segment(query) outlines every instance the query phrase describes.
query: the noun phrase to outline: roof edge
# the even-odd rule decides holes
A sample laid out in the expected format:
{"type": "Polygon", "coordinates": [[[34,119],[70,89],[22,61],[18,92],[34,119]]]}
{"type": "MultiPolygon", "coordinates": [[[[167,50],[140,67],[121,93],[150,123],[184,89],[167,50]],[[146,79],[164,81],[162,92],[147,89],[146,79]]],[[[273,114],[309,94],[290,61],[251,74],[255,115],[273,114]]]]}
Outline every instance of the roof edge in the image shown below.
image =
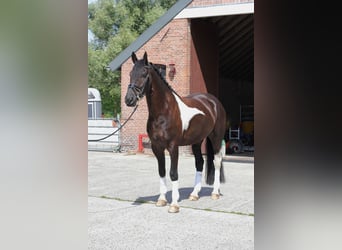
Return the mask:
{"type": "Polygon", "coordinates": [[[191,0],[180,0],[175,3],[167,12],[156,21],[146,30],[133,42],[117,56],[114,60],[110,62],[109,66],[110,70],[114,71],[118,69],[131,55],[131,53],[136,51],[139,49],[147,42],[158,32],[165,26],[177,15],[188,5],[193,1],[191,0]]]}
{"type": "Polygon", "coordinates": [[[254,2],[246,2],[242,3],[233,3],[209,6],[204,6],[188,8],[182,10],[174,19],[189,18],[201,18],[205,17],[222,16],[227,15],[246,14],[250,14],[254,13],[254,2]]]}

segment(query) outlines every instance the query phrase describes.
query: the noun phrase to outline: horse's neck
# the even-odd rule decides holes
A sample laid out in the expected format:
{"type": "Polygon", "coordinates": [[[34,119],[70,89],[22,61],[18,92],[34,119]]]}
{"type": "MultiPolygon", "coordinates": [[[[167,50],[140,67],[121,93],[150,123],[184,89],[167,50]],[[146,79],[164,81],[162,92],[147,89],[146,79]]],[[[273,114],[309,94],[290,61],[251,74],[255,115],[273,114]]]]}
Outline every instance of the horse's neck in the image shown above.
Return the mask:
{"type": "Polygon", "coordinates": [[[153,114],[159,113],[160,112],[164,112],[163,107],[168,106],[168,102],[173,99],[169,97],[172,95],[172,92],[168,87],[163,81],[157,73],[152,71],[151,76],[151,85],[147,95],[146,95],[148,107],[150,115],[153,114]]]}

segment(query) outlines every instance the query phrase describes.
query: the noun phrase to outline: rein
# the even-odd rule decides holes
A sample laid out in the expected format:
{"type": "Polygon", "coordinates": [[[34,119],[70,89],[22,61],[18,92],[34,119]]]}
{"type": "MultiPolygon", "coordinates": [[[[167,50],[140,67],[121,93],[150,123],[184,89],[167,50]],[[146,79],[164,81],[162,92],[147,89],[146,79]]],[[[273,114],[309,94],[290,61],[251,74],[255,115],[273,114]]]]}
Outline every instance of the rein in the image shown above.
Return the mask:
{"type": "Polygon", "coordinates": [[[116,133],[121,130],[130,119],[133,115],[137,109],[139,105],[138,102],[136,106],[135,106],[133,111],[132,112],[123,124],[116,130],[112,133],[102,138],[98,139],[88,140],[88,142],[94,142],[101,141],[108,138],[108,137],[112,136],[116,133]]]}

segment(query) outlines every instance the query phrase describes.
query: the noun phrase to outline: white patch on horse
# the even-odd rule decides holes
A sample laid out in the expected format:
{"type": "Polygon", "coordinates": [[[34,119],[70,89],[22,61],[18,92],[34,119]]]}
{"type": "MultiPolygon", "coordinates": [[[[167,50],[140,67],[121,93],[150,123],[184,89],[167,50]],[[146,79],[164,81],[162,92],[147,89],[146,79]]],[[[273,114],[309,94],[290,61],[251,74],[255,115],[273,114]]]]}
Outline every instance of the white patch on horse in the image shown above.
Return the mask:
{"type": "Polygon", "coordinates": [[[180,112],[181,119],[182,123],[182,128],[183,132],[188,129],[190,121],[195,115],[200,114],[205,115],[202,111],[196,108],[194,108],[187,106],[174,92],[173,94],[177,102],[180,112]]]}

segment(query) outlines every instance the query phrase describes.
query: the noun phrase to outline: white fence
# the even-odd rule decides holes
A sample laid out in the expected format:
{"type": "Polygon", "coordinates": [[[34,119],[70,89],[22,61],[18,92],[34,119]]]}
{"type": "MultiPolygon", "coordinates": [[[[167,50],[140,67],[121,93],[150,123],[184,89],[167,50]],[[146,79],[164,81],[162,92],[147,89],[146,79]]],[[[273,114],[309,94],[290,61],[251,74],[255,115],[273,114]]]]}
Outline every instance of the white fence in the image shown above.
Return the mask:
{"type": "Polygon", "coordinates": [[[95,140],[100,139],[112,133],[119,128],[119,124],[113,122],[113,119],[90,119],[89,121],[88,119],[88,150],[97,151],[119,151],[120,149],[120,136],[119,131],[117,132],[113,135],[103,140],[94,142],[89,141],[90,140],[95,140]]]}

